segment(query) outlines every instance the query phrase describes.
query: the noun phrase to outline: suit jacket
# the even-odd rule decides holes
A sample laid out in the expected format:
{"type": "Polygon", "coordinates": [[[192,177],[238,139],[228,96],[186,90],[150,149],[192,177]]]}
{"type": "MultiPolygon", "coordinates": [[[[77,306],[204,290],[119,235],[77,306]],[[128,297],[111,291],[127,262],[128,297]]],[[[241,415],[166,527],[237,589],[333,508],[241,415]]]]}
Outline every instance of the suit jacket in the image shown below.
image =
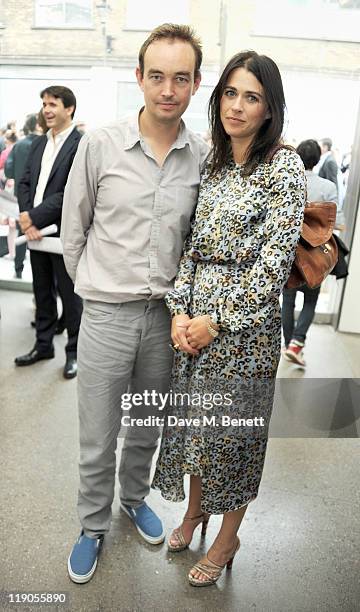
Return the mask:
{"type": "Polygon", "coordinates": [[[327,156],[320,168],[318,175],[323,178],[327,179],[333,182],[338,189],[337,177],[338,169],[337,163],[335,159],[332,154],[327,156]]]}
{"type": "Polygon", "coordinates": [[[40,173],[42,157],[47,143],[47,136],[45,135],[35,139],[31,146],[24,173],[18,185],[18,198],[19,208],[21,212],[28,211],[33,224],[40,229],[56,222],[59,232],[55,235],[60,236],[60,229],[64,190],[75,154],[81,137],[80,134],[75,127],[63,144],[53,164],[44,192],[42,202],[34,208],[34,199],[40,173]]]}

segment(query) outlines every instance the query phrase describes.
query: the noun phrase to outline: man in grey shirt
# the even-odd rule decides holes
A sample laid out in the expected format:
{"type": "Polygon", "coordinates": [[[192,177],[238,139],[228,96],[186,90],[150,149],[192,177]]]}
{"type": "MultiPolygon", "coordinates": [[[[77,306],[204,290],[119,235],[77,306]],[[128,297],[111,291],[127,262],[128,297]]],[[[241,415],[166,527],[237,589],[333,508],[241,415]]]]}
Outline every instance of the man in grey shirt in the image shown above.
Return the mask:
{"type": "Polygon", "coordinates": [[[121,426],[125,424],[120,408],[129,408],[126,424],[132,419],[150,417],[149,426],[135,423],[126,430],[119,471],[121,508],[131,519],[142,537],[153,545],[164,541],[162,522],[143,500],[149,493],[151,461],[157,446],[159,428],[153,417],[162,415],[160,397],[168,391],[172,360],[170,341],[170,316],[162,299],[172,286],[196,202],[201,169],[208,151],[207,145],[185,127],[181,117],[199,86],[202,55],[200,43],[190,27],[165,24],[152,32],[141,48],[136,76],[144,95],[145,105],[136,116],[84,135],[75,158],[65,192],[61,236],[66,267],[75,284],[75,291],[85,300],[78,349],[78,393],[80,428],[80,482],[78,508],[82,531],[68,559],[69,576],[74,582],[83,583],[90,580],[95,570],[104,535],[109,530],[114,492],[117,438],[121,426]]]}

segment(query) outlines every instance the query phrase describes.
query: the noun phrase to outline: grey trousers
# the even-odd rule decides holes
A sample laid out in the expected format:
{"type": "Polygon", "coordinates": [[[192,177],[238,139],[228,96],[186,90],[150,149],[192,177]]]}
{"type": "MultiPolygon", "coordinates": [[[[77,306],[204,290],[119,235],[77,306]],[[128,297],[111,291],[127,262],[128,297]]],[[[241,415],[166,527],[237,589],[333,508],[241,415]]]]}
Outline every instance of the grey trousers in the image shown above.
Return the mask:
{"type": "MultiPolygon", "coordinates": [[[[126,413],[122,413],[122,397],[126,393],[142,393],[146,390],[164,393],[168,392],[172,363],[172,352],[170,348],[170,315],[163,300],[142,300],[120,304],[112,304],[85,300],[78,342],[78,393],[80,440],[80,460],[79,464],[80,482],[78,501],[78,514],[85,533],[91,538],[109,531],[111,519],[111,507],[114,495],[117,439],[120,431],[122,414],[136,418],[147,416],[150,412],[159,416],[163,414],[156,409],[149,409],[145,405],[133,406],[126,413]]],[[[160,432],[157,426],[135,426],[127,429],[122,451],[119,472],[121,502],[134,507],[141,505],[150,489],[150,469],[160,432]]]]}

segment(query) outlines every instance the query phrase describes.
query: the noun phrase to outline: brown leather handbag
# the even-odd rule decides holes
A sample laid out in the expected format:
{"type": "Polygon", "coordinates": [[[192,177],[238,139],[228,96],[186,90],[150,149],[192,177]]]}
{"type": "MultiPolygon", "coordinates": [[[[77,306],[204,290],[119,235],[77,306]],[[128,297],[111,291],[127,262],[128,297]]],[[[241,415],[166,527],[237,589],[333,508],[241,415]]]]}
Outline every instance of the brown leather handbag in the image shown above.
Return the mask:
{"type": "Polygon", "coordinates": [[[295,259],[288,280],[286,284],[286,288],[297,288],[305,284],[310,288],[314,288],[319,287],[324,280],[333,269],[338,261],[338,249],[337,244],[332,234],[334,229],[336,217],[336,204],[332,202],[314,202],[306,204],[303,223],[300,239],[296,251],[295,259]]]}

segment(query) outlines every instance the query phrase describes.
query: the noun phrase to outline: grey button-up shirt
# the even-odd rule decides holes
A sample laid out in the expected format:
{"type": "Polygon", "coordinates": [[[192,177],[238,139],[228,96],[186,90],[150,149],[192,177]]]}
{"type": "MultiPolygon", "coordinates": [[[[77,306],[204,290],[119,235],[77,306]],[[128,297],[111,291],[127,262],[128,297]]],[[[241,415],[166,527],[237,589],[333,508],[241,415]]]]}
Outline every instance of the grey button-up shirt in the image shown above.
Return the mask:
{"type": "Polygon", "coordinates": [[[151,150],[139,131],[137,117],[122,120],[83,136],[80,142],[69,176],[64,195],[61,235],[65,264],[70,277],[75,281],[75,292],[85,299],[115,303],[144,299],[161,299],[172,288],[184,242],[190,227],[190,222],[196,203],[201,170],[209,149],[204,141],[186,128],[182,121],[179,132],[161,168],[157,163],[151,150]]]}

